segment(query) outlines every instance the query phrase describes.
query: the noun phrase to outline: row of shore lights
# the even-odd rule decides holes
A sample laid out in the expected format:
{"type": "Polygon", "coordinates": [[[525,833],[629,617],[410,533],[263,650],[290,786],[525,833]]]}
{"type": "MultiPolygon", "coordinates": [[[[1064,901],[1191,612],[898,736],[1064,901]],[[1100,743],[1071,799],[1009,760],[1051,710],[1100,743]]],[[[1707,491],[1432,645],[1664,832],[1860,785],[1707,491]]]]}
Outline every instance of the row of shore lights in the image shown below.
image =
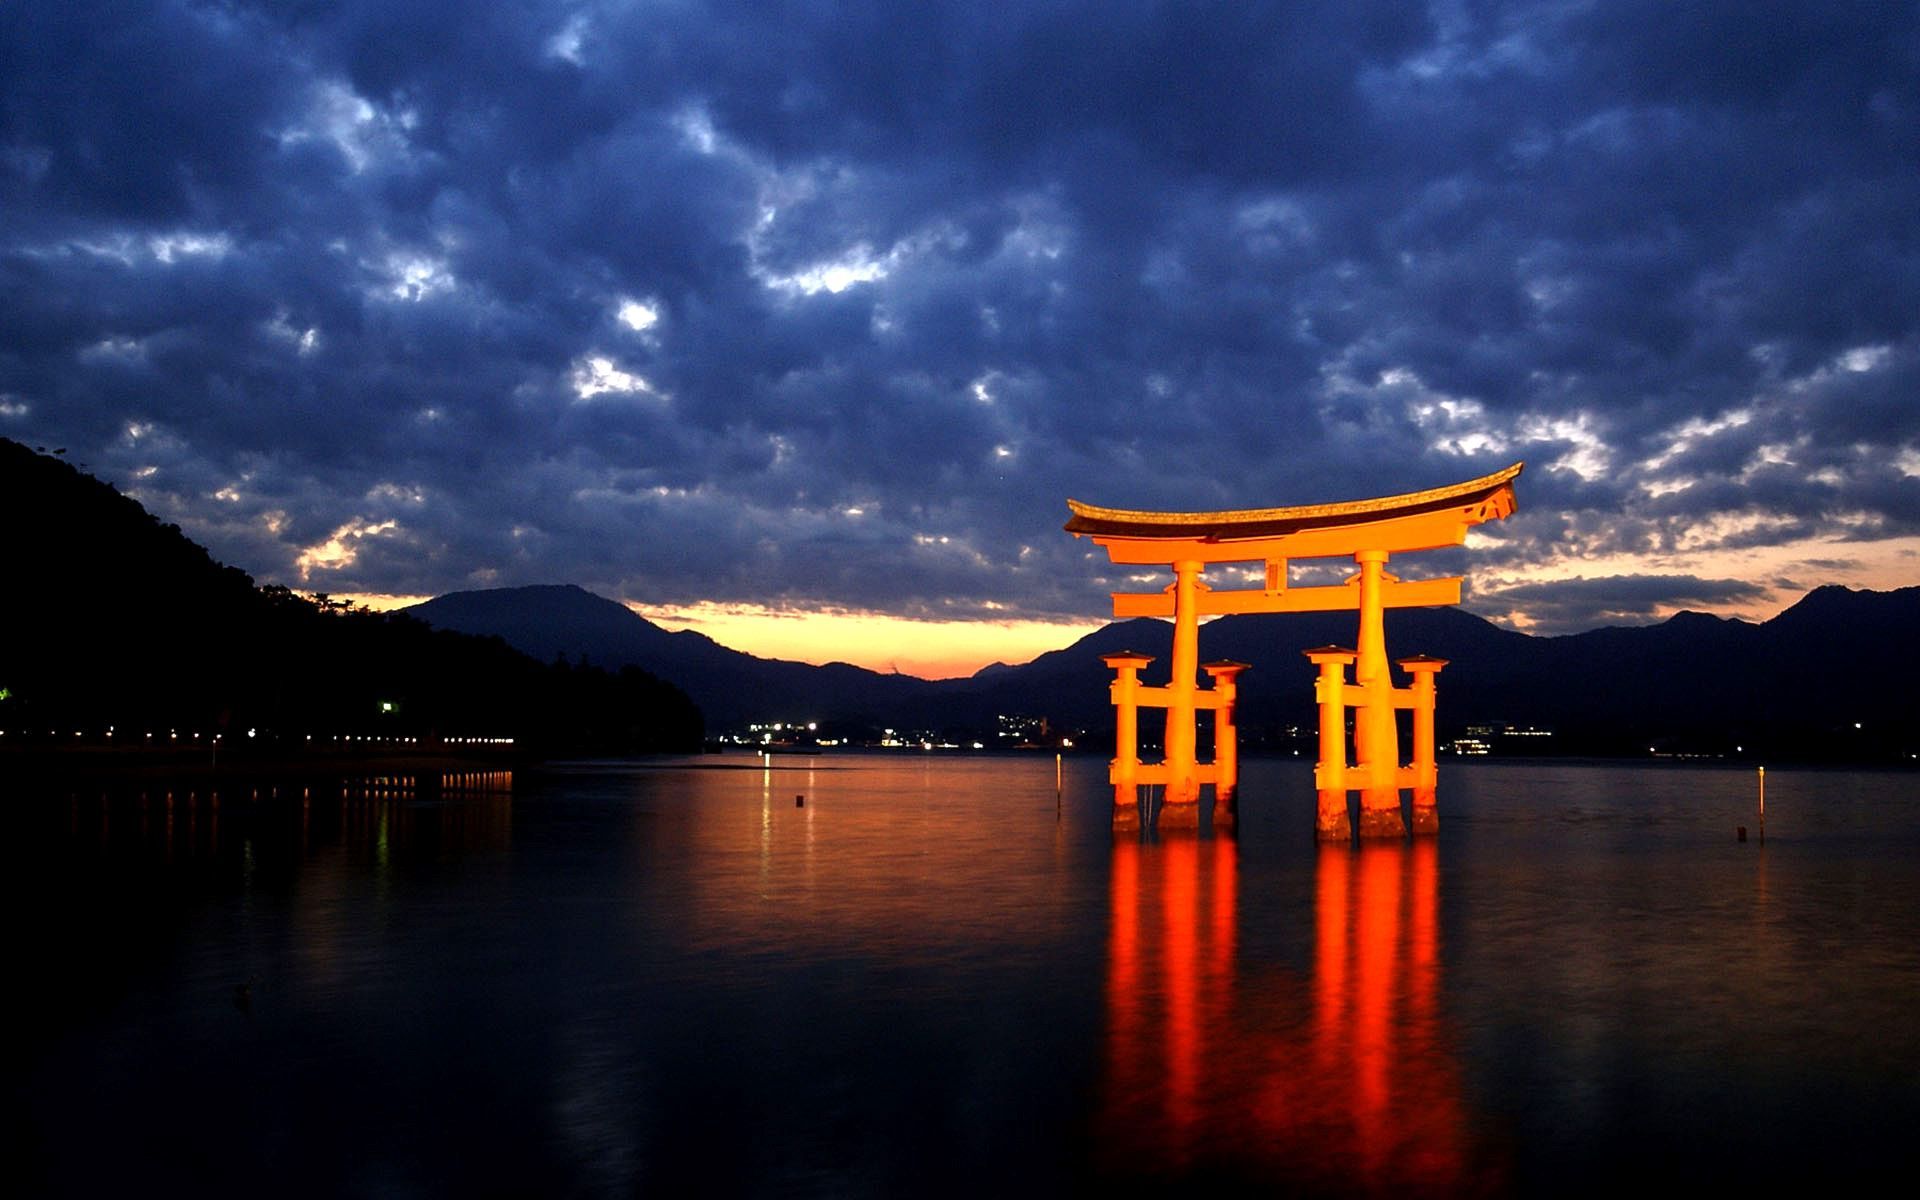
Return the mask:
{"type": "MultiPolygon", "coordinates": [[[[333,735],[330,741],[337,742],[371,744],[418,744],[419,738],[410,736],[352,735],[333,735]]],[[[461,736],[439,738],[440,744],[473,746],[486,745],[514,745],[516,740],[510,737],[484,737],[461,736]]],[[[179,732],[175,730],[167,732],[166,739],[175,742],[181,738],[179,732]]],[[[103,736],[110,739],[116,736],[116,727],[109,726],[103,736]]],[[[207,740],[211,743],[221,742],[225,735],[216,733],[207,740]]],[[[258,735],[258,728],[248,728],[246,738],[253,739],[258,735]]],[[[189,740],[201,740],[202,734],[196,730],[189,735],[189,740]]],[[[152,741],[156,735],[149,731],[144,734],[144,740],[152,741]]],[[[48,737],[59,737],[59,730],[48,730],[48,737]]],[[[84,731],[75,730],[72,737],[81,738],[85,736],[84,731]]],[[[314,736],[310,734],[304,736],[306,742],[315,741],[314,736]]],[[[20,736],[28,736],[30,731],[20,730],[20,736]]],[[[6,736],[7,731],[0,728],[0,737],[6,736]]]]}
{"type": "MultiPolygon", "coordinates": [[[[749,732],[759,734],[759,743],[754,743],[747,739],[734,738],[736,744],[771,746],[775,733],[794,732],[817,732],[817,722],[798,723],[773,722],[769,723],[753,723],[749,725],[749,732]]],[[[910,747],[913,743],[903,739],[891,728],[885,730],[880,745],[889,748],[910,747]]],[[[960,748],[959,744],[950,742],[937,742],[923,739],[918,742],[919,747],[924,750],[960,748]]],[[[817,744],[825,748],[838,747],[843,739],[817,739],[817,744]]],[[[975,741],[971,743],[971,749],[978,750],[985,748],[982,742],[975,741]]]]}

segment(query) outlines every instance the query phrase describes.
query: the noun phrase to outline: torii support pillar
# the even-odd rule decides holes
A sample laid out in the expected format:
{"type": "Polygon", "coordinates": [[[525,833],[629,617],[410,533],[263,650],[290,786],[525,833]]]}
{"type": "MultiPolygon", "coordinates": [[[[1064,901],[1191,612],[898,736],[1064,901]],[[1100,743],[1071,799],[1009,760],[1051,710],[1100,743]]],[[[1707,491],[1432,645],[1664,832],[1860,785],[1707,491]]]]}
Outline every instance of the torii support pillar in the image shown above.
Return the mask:
{"type": "Polygon", "coordinates": [[[1140,828],[1140,820],[1137,789],[1139,781],[1138,734],[1138,715],[1139,671],[1153,661],[1152,656],[1127,651],[1102,656],[1102,661],[1117,674],[1109,688],[1116,717],[1115,755],[1110,763],[1110,781],[1114,788],[1113,829],[1117,831],[1134,831],[1140,828]]]}
{"type": "Polygon", "coordinates": [[[1174,622],[1169,679],[1165,696],[1166,709],[1164,741],[1166,773],[1162,820],[1174,825],[1196,825],[1200,786],[1197,758],[1196,700],[1198,667],[1198,579],[1202,563],[1190,560],[1174,561],[1174,622]]]}
{"type": "Polygon", "coordinates": [[[1319,713],[1319,749],[1315,772],[1317,801],[1316,838],[1322,842],[1350,842],[1354,836],[1348,808],[1347,758],[1345,730],[1347,709],[1345,671],[1357,658],[1355,651],[1334,645],[1304,652],[1318,669],[1315,687],[1319,713]]]}
{"type": "Polygon", "coordinates": [[[1202,669],[1212,678],[1212,693],[1216,702],[1214,710],[1214,754],[1213,761],[1215,796],[1212,822],[1216,828],[1231,828],[1237,825],[1237,724],[1235,718],[1235,705],[1237,697],[1237,676],[1249,666],[1229,659],[1204,664],[1202,669]]]}
{"type": "Polygon", "coordinates": [[[1436,676],[1447,664],[1447,660],[1426,656],[1416,656],[1398,660],[1398,665],[1411,675],[1413,738],[1412,761],[1408,769],[1412,777],[1412,834],[1437,834],[1437,770],[1435,728],[1436,676]]]}
{"type": "Polygon", "coordinates": [[[1382,593],[1388,552],[1365,548],[1354,555],[1359,568],[1359,637],[1354,672],[1355,689],[1358,693],[1354,723],[1355,770],[1362,780],[1358,835],[1363,839],[1406,837],[1398,785],[1398,736],[1391,673],[1385,650],[1382,593]]]}

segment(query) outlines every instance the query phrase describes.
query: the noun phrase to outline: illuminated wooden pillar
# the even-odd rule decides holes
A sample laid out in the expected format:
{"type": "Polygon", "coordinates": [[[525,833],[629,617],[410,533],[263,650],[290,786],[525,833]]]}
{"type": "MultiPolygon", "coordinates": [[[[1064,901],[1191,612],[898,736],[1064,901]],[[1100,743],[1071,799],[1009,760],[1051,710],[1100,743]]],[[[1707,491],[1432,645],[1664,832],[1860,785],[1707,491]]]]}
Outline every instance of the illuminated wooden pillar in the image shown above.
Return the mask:
{"type": "Polygon", "coordinates": [[[1174,561],[1174,623],[1164,738],[1166,777],[1161,821],[1171,815],[1175,823],[1197,824],[1197,816],[1183,823],[1181,818],[1191,813],[1177,806],[1198,804],[1199,795],[1196,746],[1196,700],[1198,668],[1198,577],[1202,564],[1191,560],[1174,561]]]}
{"type": "Polygon", "coordinates": [[[1448,661],[1424,655],[1397,660],[1400,667],[1411,675],[1413,744],[1410,768],[1413,786],[1412,809],[1412,832],[1416,835],[1437,833],[1437,769],[1435,732],[1436,676],[1448,661]]]}
{"type": "Polygon", "coordinates": [[[1345,671],[1355,660],[1356,652],[1340,647],[1328,646],[1304,652],[1320,671],[1315,684],[1319,713],[1319,755],[1315,770],[1317,800],[1316,837],[1323,842],[1349,842],[1353,836],[1347,801],[1347,776],[1345,671]]]}
{"type": "Polygon", "coordinates": [[[1204,664],[1203,668],[1211,678],[1215,701],[1214,714],[1214,779],[1215,795],[1213,822],[1216,827],[1231,827],[1237,823],[1237,723],[1235,717],[1237,694],[1237,676],[1249,666],[1229,659],[1204,664]]]}
{"type": "Polygon", "coordinates": [[[1405,837],[1406,831],[1397,783],[1398,742],[1390,666],[1385,652],[1382,589],[1388,552],[1364,548],[1353,555],[1360,566],[1359,633],[1354,679],[1358,693],[1355,718],[1355,767],[1360,776],[1361,792],[1358,836],[1363,839],[1405,837]]]}
{"type": "Polygon", "coordinates": [[[1153,661],[1152,657],[1128,651],[1102,656],[1102,661],[1117,674],[1110,686],[1110,695],[1115,708],[1116,724],[1115,754],[1110,764],[1110,780],[1114,788],[1113,829],[1118,830],[1136,830],[1140,827],[1137,789],[1138,775],[1138,711],[1139,671],[1153,661]]]}

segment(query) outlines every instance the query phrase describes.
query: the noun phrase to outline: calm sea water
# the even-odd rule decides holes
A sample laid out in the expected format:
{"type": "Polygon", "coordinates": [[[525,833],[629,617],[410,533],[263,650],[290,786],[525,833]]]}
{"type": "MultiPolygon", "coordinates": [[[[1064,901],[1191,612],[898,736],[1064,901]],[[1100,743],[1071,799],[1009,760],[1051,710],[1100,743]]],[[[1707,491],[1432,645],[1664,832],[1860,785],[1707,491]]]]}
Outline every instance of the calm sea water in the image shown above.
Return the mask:
{"type": "Polygon", "coordinates": [[[6,816],[13,1018],[7,1031],[8,1171],[33,1194],[114,1195],[191,1186],[211,1194],[404,1196],[1087,1194],[1205,1186],[1289,1194],[1593,1195],[1644,1182],[1859,1183],[1920,1162],[1920,775],[1770,770],[1766,844],[1759,844],[1750,771],[1547,763],[1446,766],[1440,837],[1417,844],[1324,850],[1314,845],[1310,768],[1294,761],[1247,763],[1240,834],[1114,839],[1100,761],[1069,758],[1061,796],[1047,758],[827,757],[581,765],[510,776],[400,777],[246,794],[68,792],[13,797],[6,816]]]}

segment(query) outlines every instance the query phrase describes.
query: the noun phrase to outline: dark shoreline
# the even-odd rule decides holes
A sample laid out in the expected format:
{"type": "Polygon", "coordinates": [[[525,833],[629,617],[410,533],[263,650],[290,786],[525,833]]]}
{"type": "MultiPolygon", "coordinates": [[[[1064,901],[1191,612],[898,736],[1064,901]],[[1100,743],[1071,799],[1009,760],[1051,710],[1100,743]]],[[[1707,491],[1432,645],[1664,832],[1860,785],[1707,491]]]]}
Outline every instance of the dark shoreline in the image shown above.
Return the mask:
{"type": "Polygon", "coordinates": [[[438,750],[411,747],[389,751],[327,747],[294,752],[232,750],[223,747],[216,755],[204,748],[174,749],[39,746],[0,749],[0,784],[29,784],[155,780],[229,783],[253,779],[325,778],[373,773],[451,773],[514,770],[538,766],[541,758],[512,748],[493,751],[472,747],[438,750]]]}
{"type": "MultiPolygon", "coordinates": [[[[216,755],[205,746],[190,748],[110,747],[94,744],[72,747],[43,744],[0,748],[0,789],[14,784],[111,783],[152,780],[231,784],[251,780],[318,779],[370,774],[433,774],[532,770],[548,766],[665,761],[680,769],[822,769],[843,753],[887,755],[900,752],[870,748],[812,754],[777,753],[766,763],[758,755],[708,751],[636,755],[542,755],[520,747],[367,748],[327,745],[293,751],[222,746],[216,755]]],[[[1762,761],[1751,756],[1723,757],[1708,755],[1617,756],[1573,755],[1491,755],[1441,759],[1442,768],[1476,765],[1638,766],[1665,769],[1752,770],[1761,765],[1802,770],[1879,770],[1908,773],[1920,768],[1913,760],[1850,760],[1789,755],[1762,761]]],[[[1025,756],[1031,752],[991,751],[929,754],[944,759],[1025,756]]],[[[1312,767],[1310,758],[1254,750],[1242,759],[1290,761],[1312,767]]],[[[1069,760],[1102,758],[1091,752],[1068,753],[1069,760]]]]}

